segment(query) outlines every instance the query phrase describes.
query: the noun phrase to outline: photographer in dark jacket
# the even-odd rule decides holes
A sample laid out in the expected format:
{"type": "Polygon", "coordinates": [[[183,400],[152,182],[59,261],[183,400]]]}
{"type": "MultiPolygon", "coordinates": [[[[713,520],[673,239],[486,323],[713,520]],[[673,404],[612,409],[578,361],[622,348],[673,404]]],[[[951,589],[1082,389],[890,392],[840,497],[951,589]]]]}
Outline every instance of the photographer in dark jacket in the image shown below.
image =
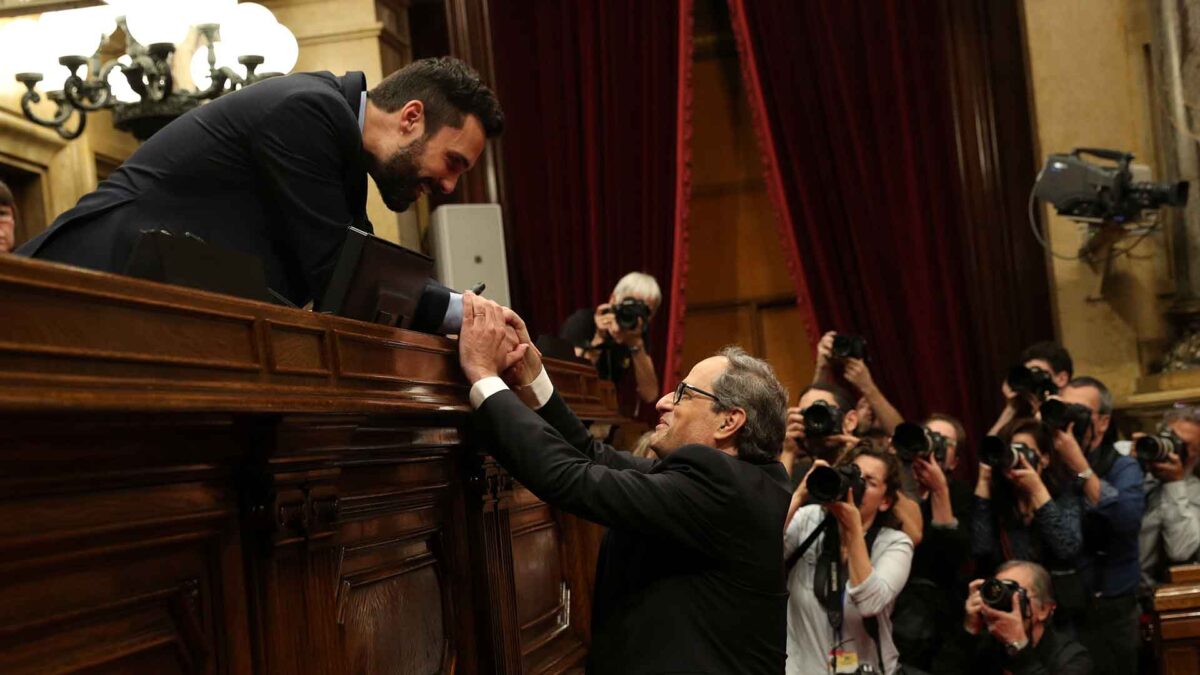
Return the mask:
{"type": "Polygon", "coordinates": [[[978,578],[970,584],[963,627],[941,652],[934,669],[936,673],[970,673],[974,675],[1090,675],[1093,671],[1093,661],[1085,648],[1065,634],[1056,630],[1049,620],[1055,609],[1050,575],[1041,565],[1026,561],[1009,561],[996,572],[995,579],[1014,582],[1018,588],[1007,597],[1009,607],[994,608],[985,603],[980,591],[985,581],[978,578]]]}
{"type": "Polygon", "coordinates": [[[600,554],[596,576],[588,670],[593,674],[684,673],[758,673],[777,675],[784,671],[787,599],[783,570],[783,526],[789,499],[786,472],[776,459],[782,444],[787,393],[768,364],[732,347],[697,364],[675,390],[658,401],[660,420],[649,442],[659,461],[638,458],[595,441],[554,390],[519,316],[467,292],[459,348],[461,367],[469,382],[473,416],[491,454],[522,484],[550,505],[609,527],[600,554]]]}
{"type": "Polygon", "coordinates": [[[660,395],[659,382],[647,343],[649,324],[661,303],[661,290],[653,276],[640,272],[631,272],[622,277],[615,286],[607,302],[596,307],[579,309],[564,322],[560,330],[560,337],[574,344],[576,355],[586,358],[595,365],[601,378],[614,382],[617,387],[621,413],[636,418],[642,409],[655,402],[660,395]]]}
{"type": "Polygon", "coordinates": [[[925,423],[926,429],[944,438],[946,450],[943,460],[916,458],[911,465],[917,484],[924,536],[915,552],[908,582],[899,597],[893,615],[894,638],[903,664],[929,670],[946,634],[960,622],[966,584],[964,569],[969,558],[972,493],[969,484],[950,476],[957,464],[957,448],[966,442],[965,430],[958,419],[936,412],[925,423]]]}
{"type": "Polygon", "coordinates": [[[1084,547],[1080,561],[1080,568],[1091,598],[1078,636],[1093,655],[1098,672],[1122,675],[1136,673],[1140,612],[1136,597],[1140,576],[1138,540],[1145,503],[1142,472],[1136,460],[1119,454],[1108,435],[1113,406],[1112,395],[1104,384],[1092,377],[1079,377],[1070,381],[1059,395],[1064,402],[1082,405],[1091,412],[1089,428],[1082,436],[1082,443],[1076,438],[1074,426],[1055,434],[1055,452],[1076,476],[1083,514],[1084,547]]]}
{"type": "Polygon", "coordinates": [[[999,471],[981,461],[971,526],[971,551],[977,563],[977,571],[985,573],[1010,560],[1027,560],[1041,563],[1056,576],[1056,619],[1060,627],[1080,621],[1080,613],[1087,607],[1087,599],[1078,570],[1083,541],[1081,506],[1073,487],[1070,472],[1054,452],[1051,431],[1037,419],[1017,419],[999,436],[1009,449],[1014,444],[1024,445],[1035,453],[1037,467],[1032,467],[1029,460],[1021,455],[1019,468],[999,471]]]}

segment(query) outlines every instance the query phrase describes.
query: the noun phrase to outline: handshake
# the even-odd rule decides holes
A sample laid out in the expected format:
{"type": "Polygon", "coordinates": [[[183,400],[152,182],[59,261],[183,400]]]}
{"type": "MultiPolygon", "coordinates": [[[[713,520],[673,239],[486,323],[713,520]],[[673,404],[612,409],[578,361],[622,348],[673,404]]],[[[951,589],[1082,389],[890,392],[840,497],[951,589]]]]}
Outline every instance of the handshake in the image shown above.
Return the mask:
{"type": "Polygon", "coordinates": [[[463,309],[462,326],[459,336],[459,356],[462,369],[471,385],[486,377],[499,376],[512,388],[529,386],[540,374],[542,369],[541,354],[532,343],[525,323],[514,311],[467,291],[463,296],[463,309]]]}

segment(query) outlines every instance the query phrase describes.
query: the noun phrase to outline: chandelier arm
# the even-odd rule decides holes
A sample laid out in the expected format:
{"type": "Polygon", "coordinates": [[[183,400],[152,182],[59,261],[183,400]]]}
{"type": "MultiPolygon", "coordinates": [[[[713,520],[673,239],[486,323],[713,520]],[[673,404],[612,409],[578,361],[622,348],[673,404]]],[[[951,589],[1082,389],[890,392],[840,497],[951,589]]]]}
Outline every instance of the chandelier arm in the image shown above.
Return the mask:
{"type": "Polygon", "coordinates": [[[28,89],[23,95],[21,101],[21,108],[27,119],[41,126],[52,128],[56,128],[63,124],[75,110],[68,101],[56,101],[58,107],[55,115],[51,118],[41,118],[32,110],[32,105],[39,103],[42,99],[41,95],[32,89],[28,89]]]}
{"type": "MultiPolygon", "coordinates": [[[[65,119],[63,124],[59,124],[55,128],[59,135],[64,139],[69,141],[77,138],[82,135],[86,128],[87,114],[81,110],[76,110],[79,122],[73,131],[66,131],[65,119]]],[[[68,112],[68,117],[71,115],[68,112]]]]}
{"type": "Polygon", "coordinates": [[[71,75],[66,81],[63,91],[68,102],[73,106],[83,111],[94,112],[111,106],[110,100],[111,96],[111,89],[106,80],[86,81],[75,75],[71,75]]]}

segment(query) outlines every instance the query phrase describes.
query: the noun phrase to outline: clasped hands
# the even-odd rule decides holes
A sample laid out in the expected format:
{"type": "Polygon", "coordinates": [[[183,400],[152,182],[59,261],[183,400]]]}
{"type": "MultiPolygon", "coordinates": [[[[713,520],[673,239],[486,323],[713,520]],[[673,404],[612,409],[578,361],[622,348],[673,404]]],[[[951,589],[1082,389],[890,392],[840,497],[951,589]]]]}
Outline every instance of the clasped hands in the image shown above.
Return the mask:
{"type": "Polygon", "coordinates": [[[542,368],[541,354],[531,342],[526,324],[514,311],[467,291],[463,297],[463,320],[459,338],[459,356],[462,369],[471,385],[486,377],[501,376],[510,387],[526,387],[540,375],[542,368]]]}

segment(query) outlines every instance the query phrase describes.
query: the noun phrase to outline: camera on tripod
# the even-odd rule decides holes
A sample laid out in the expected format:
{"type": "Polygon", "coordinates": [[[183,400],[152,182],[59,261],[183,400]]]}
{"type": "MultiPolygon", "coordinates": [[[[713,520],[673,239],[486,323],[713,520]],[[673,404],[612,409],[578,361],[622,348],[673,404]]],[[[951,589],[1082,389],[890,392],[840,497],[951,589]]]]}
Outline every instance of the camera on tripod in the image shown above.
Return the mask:
{"type": "Polygon", "coordinates": [[[857,464],[847,464],[836,467],[818,466],[813,468],[807,478],[807,492],[811,503],[825,504],[844,500],[852,489],[856,505],[861,505],[866,488],[866,482],[857,464]]]}
{"type": "Polygon", "coordinates": [[[1184,181],[1169,183],[1135,182],[1131,171],[1132,153],[1106,149],[1076,148],[1068,154],[1051,154],[1037,178],[1034,189],[1035,196],[1052,203],[1059,215],[1081,222],[1125,224],[1142,220],[1142,212],[1166,206],[1181,207],[1186,205],[1188,197],[1188,183],[1184,181]],[[1091,163],[1083,159],[1083,154],[1115,162],[1117,166],[1104,166],[1091,163]]]}
{"type": "Polygon", "coordinates": [[[621,329],[627,331],[633,331],[640,327],[644,328],[648,322],[651,314],[650,307],[643,301],[637,298],[625,298],[601,312],[614,314],[616,322],[621,329]]]}
{"type": "Polygon", "coordinates": [[[944,463],[946,458],[948,447],[948,440],[944,435],[913,423],[905,422],[896,426],[892,438],[892,444],[895,449],[897,457],[904,463],[910,463],[918,458],[944,463]]]}
{"type": "Polygon", "coordinates": [[[823,401],[816,401],[800,412],[804,419],[805,439],[818,439],[842,433],[843,413],[836,405],[823,401]]]}
{"type": "Polygon", "coordinates": [[[1037,470],[1040,464],[1040,456],[1037,450],[1023,443],[1006,443],[1000,438],[996,436],[986,436],[981,443],[980,456],[980,461],[997,471],[1013,470],[1020,467],[1020,458],[1023,457],[1033,470],[1037,470]]]}

